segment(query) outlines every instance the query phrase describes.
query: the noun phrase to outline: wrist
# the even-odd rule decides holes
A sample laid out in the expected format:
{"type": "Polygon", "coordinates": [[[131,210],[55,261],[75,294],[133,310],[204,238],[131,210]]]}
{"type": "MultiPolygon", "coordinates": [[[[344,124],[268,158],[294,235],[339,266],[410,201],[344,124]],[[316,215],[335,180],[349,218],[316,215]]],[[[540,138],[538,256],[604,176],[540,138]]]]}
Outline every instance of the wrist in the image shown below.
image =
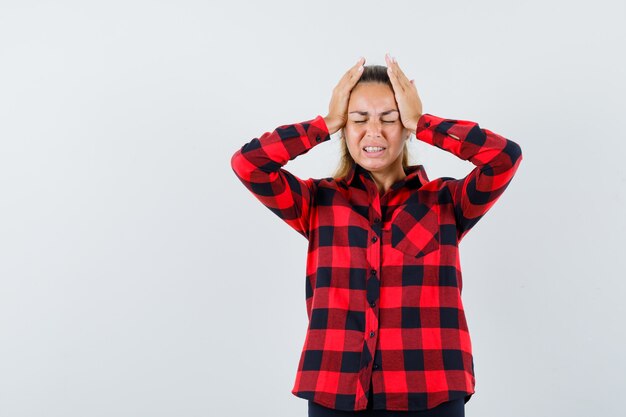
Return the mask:
{"type": "Polygon", "coordinates": [[[411,131],[411,133],[415,134],[417,129],[417,126],[422,115],[421,114],[415,118],[411,119],[407,128],[407,129],[411,131]]]}
{"type": "Polygon", "coordinates": [[[328,116],[327,116],[323,118],[325,122],[328,129],[330,135],[331,135],[338,131],[343,125],[341,122],[328,116]]]}

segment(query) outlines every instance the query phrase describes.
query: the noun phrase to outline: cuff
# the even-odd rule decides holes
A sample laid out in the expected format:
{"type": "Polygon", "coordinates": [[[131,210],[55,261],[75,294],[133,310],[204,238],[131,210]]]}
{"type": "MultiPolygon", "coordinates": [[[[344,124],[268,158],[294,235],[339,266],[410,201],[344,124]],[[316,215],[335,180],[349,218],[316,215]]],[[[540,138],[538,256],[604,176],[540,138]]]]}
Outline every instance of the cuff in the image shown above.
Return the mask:
{"type": "Polygon", "coordinates": [[[310,146],[312,147],[320,143],[327,141],[331,139],[328,128],[326,124],[323,116],[319,115],[311,120],[306,121],[301,123],[304,130],[310,146]]]}
{"type": "Polygon", "coordinates": [[[415,134],[416,138],[425,142],[429,144],[433,144],[435,130],[438,125],[446,119],[432,115],[424,112],[418,121],[415,134]]]}

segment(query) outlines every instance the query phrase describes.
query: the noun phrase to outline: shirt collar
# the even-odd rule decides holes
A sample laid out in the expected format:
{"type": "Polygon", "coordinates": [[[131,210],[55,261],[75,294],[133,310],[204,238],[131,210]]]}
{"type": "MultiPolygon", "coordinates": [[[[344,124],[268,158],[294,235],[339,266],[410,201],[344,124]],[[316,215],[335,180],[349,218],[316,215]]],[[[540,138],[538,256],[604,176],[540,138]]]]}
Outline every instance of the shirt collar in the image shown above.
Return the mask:
{"type": "MultiPolygon", "coordinates": [[[[423,185],[429,182],[426,172],[422,164],[412,165],[408,166],[405,170],[406,176],[404,179],[404,183],[413,182],[416,178],[423,185]]],[[[345,177],[345,182],[350,186],[357,173],[367,178],[371,178],[368,171],[353,161],[350,169],[345,177]]]]}

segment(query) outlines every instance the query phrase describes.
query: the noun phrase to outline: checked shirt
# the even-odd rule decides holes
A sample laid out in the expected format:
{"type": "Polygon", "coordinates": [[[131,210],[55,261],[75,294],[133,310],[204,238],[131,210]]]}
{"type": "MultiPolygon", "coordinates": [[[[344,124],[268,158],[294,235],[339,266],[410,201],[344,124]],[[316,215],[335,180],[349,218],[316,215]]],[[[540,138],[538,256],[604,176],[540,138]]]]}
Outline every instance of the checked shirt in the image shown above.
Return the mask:
{"type": "Polygon", "coordinates": [[[323,117],[319,115],[312,120],[280,126],[245,144],[232,155],[231,166],[237,177],[260,202],[308,240],[305,286],[306,309],[309,321],[292,391],[294,395],[333,409],[355,411],[366,409],[370,385],[373,392],[373,409],[424,410],[461,397],[467,402],[475,392],[475,376],[471,342],[461,296],[463,285],[459,254],[459,242],[493,205],[508,186],[523,157],[518,144],[470,121],[447,119],[424,113],[417,123],[416,138],[473,163],[475,167],[465,178],[440,177],[430,181],[422,164],[405,168],[406,177],[398,181],[384,194],[380,193],[368,171],[356,163],[345,178],[299,178],[283,168],[288,161],[331,139],[323,117]]]}

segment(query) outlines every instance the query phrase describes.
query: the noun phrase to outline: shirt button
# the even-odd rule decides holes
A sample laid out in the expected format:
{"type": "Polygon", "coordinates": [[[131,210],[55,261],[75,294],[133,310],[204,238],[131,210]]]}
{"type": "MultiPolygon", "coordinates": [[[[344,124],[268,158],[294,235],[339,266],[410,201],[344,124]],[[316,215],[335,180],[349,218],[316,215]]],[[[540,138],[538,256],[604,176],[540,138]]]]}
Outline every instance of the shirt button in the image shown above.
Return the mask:
{"type": "Polygon", "coordinates": [[[378,223],[382,220],[379,218],[375,218],[374,221],[374,223],[378,223]]]}
{"type": "Polygon", "coordinates": [[[378,369],[379,367],[379,365],[375,363],[373,365],[373,369],[378,369]]]}
{"type": "Polygon", "coordinates": [[[370,337],[374,337],[375,333],[374,331],[370,331],[370,337]]]}
{"type": "Polygon", "coordinates": [[[370,305],[371,307],[375,307],[376,303],[375,302],[371,302],[370,305]]]}
{"type": "Polygon", "coordinates": [[[316,138],[317,143],[318,142],[321,142],[321,137],[318,135],[316,138]]]}
{"type": "Polygon", "coordinates": [[[429,127],[430,126],[430,122],[426,122],[425,125],[425,127],[429,127]]]}
{"type": "Polygon", "coordinates": [[[376,275],[376,270],[374,269],[371,270],[371,274],[372,276],[376,275]]]}
{"type": "Polygon", "coordinates": [[[375,236],[373,237],[372,238],[372,242],[376,242],[377,241],[377,237],[375,236]]]}

